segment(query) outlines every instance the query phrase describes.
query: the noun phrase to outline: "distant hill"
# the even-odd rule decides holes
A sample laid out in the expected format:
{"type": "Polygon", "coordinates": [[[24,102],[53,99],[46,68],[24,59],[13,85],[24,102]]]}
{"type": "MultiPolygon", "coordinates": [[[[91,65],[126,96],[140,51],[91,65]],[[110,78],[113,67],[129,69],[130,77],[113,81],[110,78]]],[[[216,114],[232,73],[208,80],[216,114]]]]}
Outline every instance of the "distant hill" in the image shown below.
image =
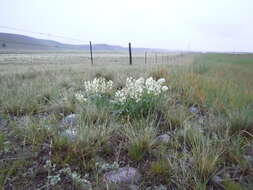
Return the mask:
{"type": "MultiPolygon", "coordinates": [[[[4,33],[0,33],[0,48],[3,49],[3,48],[7,49],[28,50],[89,50],[89,45],[85,44],[82,45],[78,45],[66,44],[51,40],[49,40],[39,39],[27,36],[16,34],[4,33]]],[[[105,44],[94,44],[93,47],[94,50],[105,50],[114,51],[116,50],[120,51],[128,49],[121,46],[117,46],[105,44]]]]}
{"type": "MultiPolygon", "coordinates": [[[[80,45],[66,44],[51,40],[39,39],[27,36],[16,34],[4,33],[0,33],[0,51],[1,49],[12,50],[89,50],[89,45],[87,44],[80,45]]],[[[101,44],[94,44],[93,47],[94,50],[109,51],[124,51],[128,50],[128,48],[120,46],[115,45],[101,44]]],[[[152,50],[156,51],[157,50],[153,49],[141,48],[133,48],[134,50],[141,51],[152,50]]],[[[158,50],[157,51],[161,51],[161,50],[156,49],[158,50]]]]}

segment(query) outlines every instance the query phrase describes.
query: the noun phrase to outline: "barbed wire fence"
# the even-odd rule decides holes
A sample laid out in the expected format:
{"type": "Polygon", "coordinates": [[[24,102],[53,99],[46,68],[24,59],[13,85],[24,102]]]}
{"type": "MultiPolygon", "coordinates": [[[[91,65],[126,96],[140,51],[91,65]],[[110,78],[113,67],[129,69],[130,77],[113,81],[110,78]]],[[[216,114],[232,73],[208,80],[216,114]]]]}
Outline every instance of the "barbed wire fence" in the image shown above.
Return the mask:
{"type": "MultiPolygon", "coordinates": [[[[16,40],[0,39],[0,47],[3,49],[8,49],[9,45],[14,45],[12,44],[23,46],[21,45],[25,45],[32,49],[38,48],[42,50],[68,50],[89,51],[90,55],[90,59],[91,65],[94,65],[95,61],[94,60],[94,53],[96,54],[94,47],[96,47],[96,44],[93,45],[91,41],[79,39],[67,36],[52,34],[53,33],[38,32],[14,27],[4,26],[0,25],[0,28],[4,29],[17,31],[19,32],[23,32],[31,34],[35,34],[46,37],[50,37],[62,39],[81,43],[83,44],[68,44],[58,42],[54,40],[47,40],[47,44],[42,44],[38,41],[42,39],[36,39],[38,43],[32,43],[21,41],[16,40]],[[49,44],[51,43],[52,45],[49,44]]],[[[141,60],[142,58],[144,64],[166,64],[177,63],[182,58],[185,56],[185,53],[181,53],[175,52],[173,53],[164,51],[162,52],[157,52],[151,49],[143,49],[140,54],[140,50],[137,51],[139,57],[141,53],[141,60]]],[[[129,65],[133,65],[134,64],[133,60],[135,49],[136,48],[132,49],[132,45],[129,41],[128,47],[124,50],[129,52],[129,65]]]]}

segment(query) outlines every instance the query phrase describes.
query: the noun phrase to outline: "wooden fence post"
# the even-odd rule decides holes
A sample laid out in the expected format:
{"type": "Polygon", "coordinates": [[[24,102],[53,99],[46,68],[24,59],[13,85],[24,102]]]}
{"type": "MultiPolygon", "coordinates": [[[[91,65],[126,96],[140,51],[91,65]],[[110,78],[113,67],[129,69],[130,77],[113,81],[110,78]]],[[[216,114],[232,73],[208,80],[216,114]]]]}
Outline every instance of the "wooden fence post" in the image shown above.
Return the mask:
{"type": "Polygon", "coordinates": [[[131,66],[132,64],[132,54],[131,43],[129,43],[129,62],[131,66]]]}
{"type": "Polygon", "coordinates": [[[92,66],[93,64],[93,57],[92,48],[92,44],[90,40],[90,50],[91,62],[92,66]]]}
{"type": "Polygon", "coordinates": [[[145,64],[147,64],[147,52],[145,52],[145,64]]]}

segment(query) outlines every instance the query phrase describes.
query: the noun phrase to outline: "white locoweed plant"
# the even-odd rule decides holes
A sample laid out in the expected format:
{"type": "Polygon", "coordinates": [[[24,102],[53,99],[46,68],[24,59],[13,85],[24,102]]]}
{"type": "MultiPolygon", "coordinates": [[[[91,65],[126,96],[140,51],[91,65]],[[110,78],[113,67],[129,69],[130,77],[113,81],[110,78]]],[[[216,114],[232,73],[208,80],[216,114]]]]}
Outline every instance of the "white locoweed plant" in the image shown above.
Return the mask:
{"type": "Polygon", "coordinates": [[[92,94],[101,94],[110,93],[113,88],[113,81],[110,80],[108,81],[107,82],[105,78],[95,78],[91,81],[85,81],[84,84],[84,88],[87,93],[92,94]]]}
{"type": "Polygon", "coordinates": [[[118,109],[118,113],[122,115],[129,115],[133,117],[142,117],[152,113],[159,105],[162,101],[164,96],[164,92],[168,91],[168,86],[164,85],[165,81],[165,79],[161,78],[162,79],[155,80],[151,77],[146,79],[142,78],[136,79],[130,77],[126,79],[126,83],[125,87],[115,93],[115,98],[114,100],[116,105],[118,109]]]}
{"type": "Polygon", "coordinates": [[[125,87],[119,90],[114,90],[114,84],[112,80],[107,81],[103,78],[96,78],[91,81],[84,81],[84,92],[82,92],[75,94],[75,98],[79,103],[83,103],[87,102],[90,97],[95,95],[96,97],[100,97],[109,93],[112,96],[105,96],[108,98],[105,100],[103,97],[103,100],[111,103],[111,104],[115,106],[117,111],[115,113],[121,114],[125,114],[134,116],[138,116],[147,114],[152,111],[162,98],[164,94],[170,88],[163,84],[167,81],[163,78],[156,80],[150,77],[145,80],[142,76],[138,79],[136,79],[131,77],[127,77],[125,87]]]}
{"type": "Polygon", "coordinates": [[[108,105],[109,99],[111,95],[113,92],[114,86],[113,81],[109,80],[108,82],[105,78],[95,78],[91,81],[84,81],[84,90],[79,92],[75,94],[75,98],[80,105],[85,104],[89,102],[90,103],[94,103],[97,105],[108,105]]]}
{"type": "Polygon", "coordinates": [[[137,102],[141,101],[143,97],[148,95],[151,96],[158,96],[163,92],[167,91],[168,89],[168,87],[162,84],[166,83],[165,82],[165,79],[162,78],[156,81],[151,77],[145,80],[144,78],[140,77],[139,79],[135,79],[131,77],[130,77],[126,79],[126,85],[123,89],[119,90],[115,93],[115,96],[116,102],[120,103],[124,103],[130,100],[136,102],[137,102]]]}

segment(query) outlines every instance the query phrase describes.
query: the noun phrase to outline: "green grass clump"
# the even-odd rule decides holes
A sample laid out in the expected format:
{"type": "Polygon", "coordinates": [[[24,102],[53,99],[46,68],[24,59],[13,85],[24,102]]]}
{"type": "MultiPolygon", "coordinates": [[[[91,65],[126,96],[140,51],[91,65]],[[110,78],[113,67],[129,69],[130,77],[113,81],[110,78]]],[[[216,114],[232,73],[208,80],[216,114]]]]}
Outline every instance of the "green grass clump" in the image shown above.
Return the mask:
{"type": "Polygon", "coordinates": [[[237,134],[241,132],[247,132],[253,134],[253,110],[249,108],[243,108],[239,110],[229,111],[228,112],[228,116],[230,123],[230,134],[233,135],[237,134]]]}
{"type": "Polygon", "coordinates": [[[227,147],[224,151],[222,156],[226,163],[235,164],[235,165],[239,165],[241,170],[245,172],[246,172],[251,168],[250,164],[245,158],[245,151],[244,147],[246,146],[248,142],[245,138],[240,135],[235,136],[231,137],[232,138],[227,140],[229,141],[225,144],[227,147]]]}
{"type": "Polygon", "coordinates": [[[168,177],[168,175],[173,171],[171,171],[172,169],[170,165],[170,162],[168,160],[164,159],[160,159],[160,160],[155,161],[151,163],[150,170],[150,171],[153,175],[158,176],[168,177]]]}
{"type": "Polygon", "coordinates": [[[194,168],[195,168],[199,177],[204,180],[208,180],[212,175],[214,175],[218,168],[218,164],[220,163],[220,158],[223,152],[223,147],[218,144],[213,144],[213,143],[210,139],[203,137],[204,138],[198,140],[194,140],[192,143],[192,147],[191,152],[192,152],[194,168]]]}
{"type": "Polygon", "coordinates": [[[150,153],[154,144],[156,135],[156,131],[154,127],[148,127],[150,126],[144,127],[142,127],[138,128],[134,126],[130,126],[132,127],[127,127],[127,128],[123,130],[126,137],[128,141],[127,150],[128,148],[128,154],[131,159],[135,161],[139,161],[143,159],[146,155],[150,153]]]}
{"type": "Polygon", "coordinates": [[[109,122],[110,118],[110,109],[109,111],[108,107],[100,106],[96,106],[96,105],[92,103],[88,103],[84,105],[80,108],[81,116],[82,120],[91,125],[96,124],[106,123],[109,122]]]}
{"type": "Polygon", "coordinates": [[[6,138],[4,134],[0,133],[0,152],[4,151],[5,147],[6,138]]]}
{"type": "Polygon", "coordinates": [[[116,114],[117,112],[119,116],[128,116],[132,118],[137,119],[146,118],[158,111],[162,104],[164,100],[164,96],[159,96],[147,95],[148,94],[144,95],[143,96],[140,101],[136,102],[135,100],[131,100],[131,99],[127,101],[123,104],[119,104],[115,106],[116,108],[116,114]]]}
{"type": "Polygon", "coordinates": [[[224,181],[223,184],[225,188],[225,190],[245,190],[245,188],[241,187],[243,186],[238,183],[234,182],[230,180],[226,180],[228,181],[224,181]]]}

